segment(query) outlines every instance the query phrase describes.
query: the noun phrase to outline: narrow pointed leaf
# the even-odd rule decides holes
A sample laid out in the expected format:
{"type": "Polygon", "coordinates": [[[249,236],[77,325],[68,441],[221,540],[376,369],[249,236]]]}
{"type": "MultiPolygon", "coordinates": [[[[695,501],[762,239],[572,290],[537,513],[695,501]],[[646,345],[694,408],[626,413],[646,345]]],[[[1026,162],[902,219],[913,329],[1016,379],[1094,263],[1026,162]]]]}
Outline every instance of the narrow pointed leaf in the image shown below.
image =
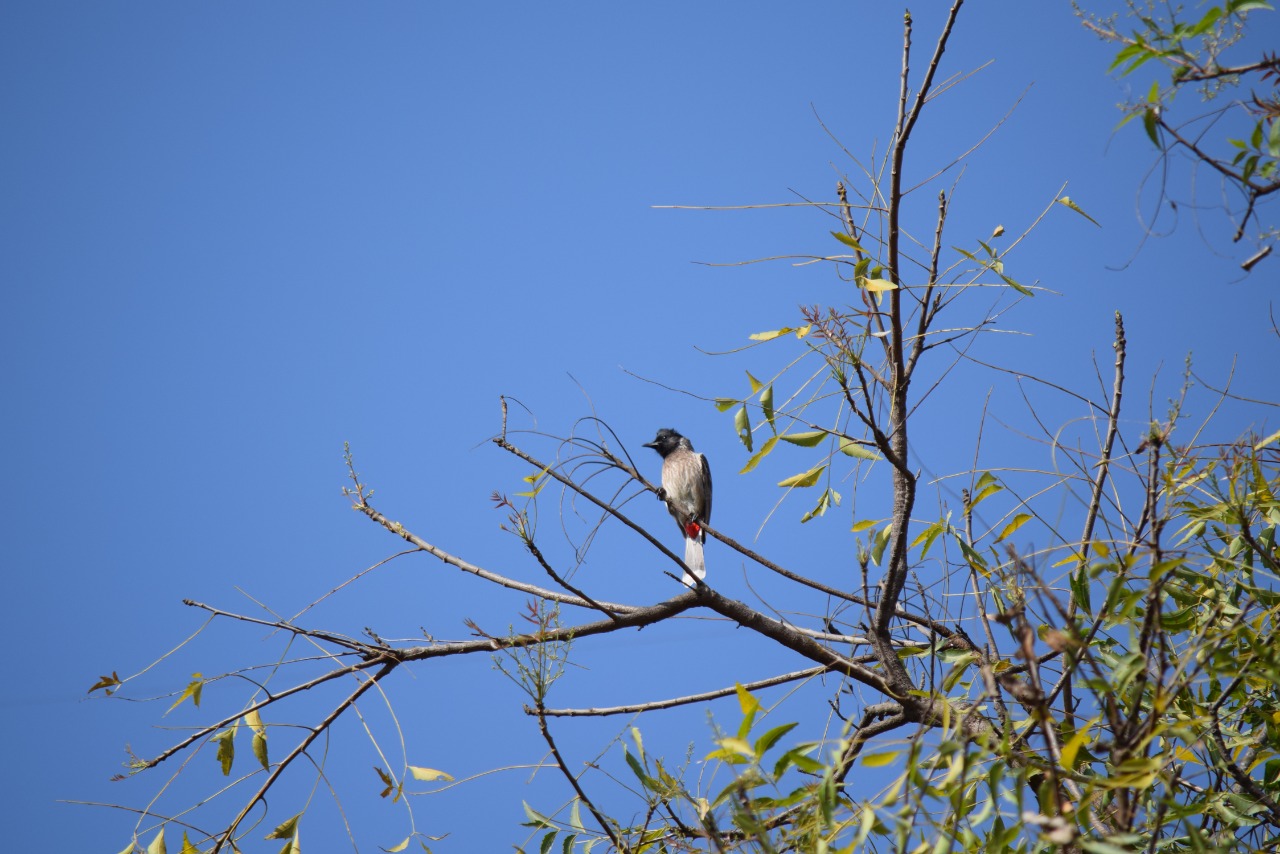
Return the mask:
{"type": "Polygon", "coordinates": [[[779,437],[773,436],[765,441],[760,450],[752,455],[739,473],[745,474],[751,471],[758,465],[761,460],[771,452],[776,445],[779,437]]]}
{"type": "Polygon", "coordinates": [[[823,472],[827,468],[826,464],[822,464],[806,472],[794,475],[779,482],[777,486],[790,488],[807,487],[811,487],[816,484],[823,472]]]}
{"type": "Polygon", "coordinates": [[[812,431],[784,434],[777,437],[785,441],[803,447],[814,447],[830,435],[825,431],[819,430],[817,431],[812,431]]]}
{"type": "Polygon", "coordinates": [[[1057,199],[1056,201],[1061,204],[1076,212],[1087,219],[1096,226],[1101,227],[1099,223],[1089,215],[1076,203],[1067,196],[1064,196],[1057,199]]]}
{"type": "Polygon", "coordinates": [[[845,245],[863,254],[868,254],[859,242],[851,236],[843,232],[833,231],[830,233],[839,241],[845,245]]]}
{"type": "Polygon", "coordinates": [[[1014,533],[1028,521],[1034,517],[1030,514],[1021,513],[1016,515],[1010,523],[1003,529],[995,541],[997,543],[1002,541],[1014,533]]]}
{"type": "Polygon", "coordinates": [[[750,340],[761,341],[769,341],[795,331],[792,327],[784,327],[780,329],[751,334],[749,337],[750,340]]]}
{"type": "Polygon", "coordinates": [[[278,826],[264,839],[292,839],[296,834],[301,814],[300,812],[278,826]]]}
{"type": "Polygon", "coordinates": [[[860,443],[849,440],[842,440],[840,447],[840,451],[845,455],[859,459],[876,461],[883,459],[880,455],[860,443]]]}

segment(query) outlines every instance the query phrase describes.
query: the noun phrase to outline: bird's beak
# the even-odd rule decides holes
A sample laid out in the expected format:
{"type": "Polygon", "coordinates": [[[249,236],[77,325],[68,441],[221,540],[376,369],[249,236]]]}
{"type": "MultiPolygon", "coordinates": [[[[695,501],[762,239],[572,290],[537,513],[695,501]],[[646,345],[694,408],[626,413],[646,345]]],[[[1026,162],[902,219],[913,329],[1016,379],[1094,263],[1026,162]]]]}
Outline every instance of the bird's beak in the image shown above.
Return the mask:
{"type": "Polygon", "coordinates": [[[656,441],[648,443],[644,443],[642,446],[644,447],[656,449],[657,445],[656,441]]]}

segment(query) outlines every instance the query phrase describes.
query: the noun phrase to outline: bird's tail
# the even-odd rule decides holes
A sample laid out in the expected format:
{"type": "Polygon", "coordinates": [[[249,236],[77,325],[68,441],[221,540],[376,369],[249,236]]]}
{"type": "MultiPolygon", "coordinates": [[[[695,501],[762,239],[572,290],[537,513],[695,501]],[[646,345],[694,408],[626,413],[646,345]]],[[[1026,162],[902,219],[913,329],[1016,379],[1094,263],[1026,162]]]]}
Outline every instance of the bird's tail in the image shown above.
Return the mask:
{"type": "MultiPolygon", "coordinates": [[[[706,572],[703,543],[700,537],[686,537],[684,562],[691,572],[699,579],[705,578],[706,572]]],[[[691,587],[696,586],[694,581],[687,572],[683,579],[685,585],[691,587]]]]}

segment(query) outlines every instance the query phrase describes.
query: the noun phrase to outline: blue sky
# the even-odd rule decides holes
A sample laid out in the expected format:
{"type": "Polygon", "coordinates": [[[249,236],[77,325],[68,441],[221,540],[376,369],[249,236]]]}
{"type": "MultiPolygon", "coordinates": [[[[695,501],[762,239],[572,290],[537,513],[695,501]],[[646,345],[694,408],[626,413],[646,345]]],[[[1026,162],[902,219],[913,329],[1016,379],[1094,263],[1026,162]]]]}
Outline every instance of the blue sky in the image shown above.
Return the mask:
{"type": "MultiPolygon", "coordinates": [[[[289,615],[398,547],[341,498],[345,441],[388,515],[474,562],[537,578],[488,503],[492,490],[515,491],[527,470],[485,442],[499,427],[499,394],[519,399],[554,433],[595,412],[634,449],[660,426],[676,426],[710,456],[717,478],[717,527],[750,540],[797,462],[755,478],[735,475],[746,458],[727,414],[627,372],[708,397],[745,394],[744,368],[761,371],[774,355],[703,356],[741,346],[749,333],[797,323],[796,305],[849,299],[831,271],[782,263],[722,269],[690,263],[834,252],[827,218],[809,209],[677,212],[654,205],[733,205],[831,198],[837,173],[853,168],[814,115],[860,158],[884,150],[895,104],[901,7],[896,4],[215,4],[39,2],[0,8],[0,100],[8,129],[0,140],[5,444],[10,456],[3,525],[9,593],[2,606],[8,685],[0,708],[9,740],[10,847],[119,851],[134,825],[124,812],[57,803],[61,799],[145,804],[161,777],[110,783],[129,745],[148,755],[201,716],[186,708],[161,721],[162,704],[83,701],[99,673],[132,674],[198,629],[201,619],[181,598],[252,611],[251,597],[289,615]]],[[[1127,315],[1132,399],[1128,436],[1142,434],[1148,394],[1161,412],[1189,350],[1206,379],[1233,378],[1240,395],[1273,399],[1278,345],[1266,316],[1278,280],[1270,260],[1242,279],[1220,216],[1182,217],[1171,235],[1143,242],[1134,197],[1154,155],[1139,129],[1111,133],[1132,83],[1106,76],[1111,50],[1080,28],[1066,3],[976,2],[962,14],[944,73],[995,63],[940,99],[916,130],[911,169],[917,180],[966,149],[1022,100],[1003,128],[968,163],[954,201],[949,243],[970,246],[1000,223],[1016,234],[1063,186],[1103,227],[1057,207],[1010,264],[1010,275],[1055,290],[1017,306],[1007,326],[1031,334],[983,342],[982,357],[1088,390],[1094,352],[1108,366],[1113,311],[1127,315]]],[[[542,757],[518,694],[482,660],[445,662],[394,682],[396,707],[411,734],[411,761],[465,776],[542,757]]],[[[605,638],[583,653],[591,671],[573,674],[562,704],[626,702],[709,689],[789,668],[719,624],[690,622],[669,631],[605,638]]],[[[400,560],[317,611],[316,620],[393,637],[465,637],[464,615],[504,630],[522,604],[418,557],[400,560]]],[[[520,800],[556,802],[558,780],[505,771],[417,805],[420,830],[453,834],[437,850],[498,850],[522,839],[520,800]]],[[[279,654],[263,631],[220,625],[141,681],[136,696],[165,694],[190,678],[279,654]]],[[[917,451],[941,472],[972,456],[977,408],[997,378],[962,372],[934,404],[917,451]]],[[[405,815],[377,798],[371,759],[353,727],[332,768],[365,851],[399,842],[405,815]]],[[[847,561],[849,516],[875,515],[874,496],[801,530],[799,503],[788,504],[760,541],[804,562],[847,561]]],[[[580,571],[605,595],[642,603],[674,592],[658,567],[617,550],[580,571]]],[[[701,711],[642,719],[646,734],[675,749],[710,732],[701,711]]],[[[623,724],[613,721],[563,728],[579,759],[592,757],[623,724]]],[[[942,7],[916,8],[918,68],[941,21],[942,7]]],[[[1003,387],[992,408],[1012,421],[1022,402],[1003,387]]],[[[1222,427],[1229,434],[1266,426],[1254,411],[1222,427]]],[[[657,503],[636,510],[663,533],[669,524],[657,503]]],[[[1275,15],[1259,15],[1264,43],[1280,42],[1275,15]]],[[[241,702],[230,690],[209,706],[241,702]]]]}

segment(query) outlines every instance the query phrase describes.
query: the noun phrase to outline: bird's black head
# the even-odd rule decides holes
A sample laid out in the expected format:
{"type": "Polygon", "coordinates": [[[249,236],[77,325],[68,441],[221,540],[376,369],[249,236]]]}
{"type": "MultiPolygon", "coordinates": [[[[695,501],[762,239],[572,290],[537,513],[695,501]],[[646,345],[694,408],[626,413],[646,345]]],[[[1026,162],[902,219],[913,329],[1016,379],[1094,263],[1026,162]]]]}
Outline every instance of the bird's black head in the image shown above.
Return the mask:
{"type": "Polygon", "coordinates": [[[644,444],[644,447],[652,448],[664,458],[678,447],[683,442],[688,445],[688,440],[675,430],[667,428],[661,428],[657,433],[653,441],[644,444]]]}

